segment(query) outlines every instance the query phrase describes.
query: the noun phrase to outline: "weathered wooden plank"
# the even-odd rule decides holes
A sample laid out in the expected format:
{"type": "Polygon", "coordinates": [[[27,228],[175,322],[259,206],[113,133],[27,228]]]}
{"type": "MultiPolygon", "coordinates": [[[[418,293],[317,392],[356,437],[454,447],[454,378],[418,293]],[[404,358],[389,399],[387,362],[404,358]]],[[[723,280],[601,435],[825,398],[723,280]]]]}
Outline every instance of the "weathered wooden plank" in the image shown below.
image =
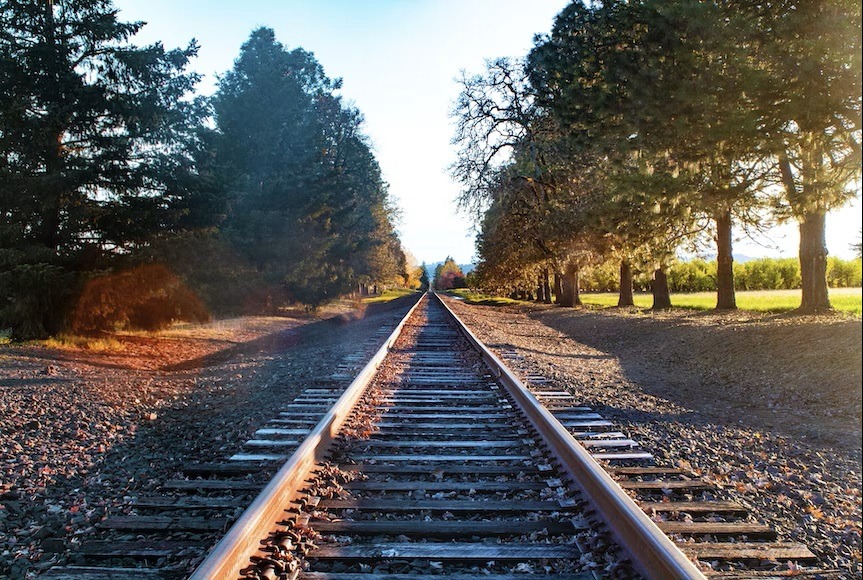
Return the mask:
{"type": "Polygon", "coordinates": [[[617,461],[646,460],[653,460],[653,455],[648,452],[605,452],[603,453],[592,453],[593,457],[598,460],[617,461]]]}
{"type": "Polygon", "coordinates": [[[308,435],[311,429],[300,429],[278,428],[262,428],[255,431],[255,436],[274,436],[297,435],[308,435]]]}
{"type": "Polygon", "coordinates": [[[645,482],[625,481],[619,481],[618,484],[625,489],[642,490],[677,490],[704,489],[712,487],[710,484],[702,480],[686,480],[664,481],[654,481],[645,482]]]}
{"type": "Polygon", "coordinates": [[[577,413],[565,412],[561,409],[559,413],[557,409],[550,409],[557,419],[562,421],[564,420],[577,421],[598,420],[602,420],[603,418],[599,413],[577,413]]]}
{"type": "Polygon", "coordinates": [[[839,580],[847,577],[847,573],[834,569],[825,569],[821,568],[807,569],[796,568],[792,570],[774,570],[766,571],[744,570],[733,572],[707,572],[707,577],[711,579],[734,580],[751,580],[757,578],[774,580],[786,578],[791,578],[795,580],[839,580]]]}
{"type": "Polygon", "coordinates": [[[610,431],[569,431],[576,439],[626,439],[626,435],[622,432],[610,431]]]}
{"type": "Polygon", "coordinates": [[[512,425],[506,422],[488,423],[456,423],[448,422],[444,423],[432,422],[398,422],[385,421],[375,424],[381,431],[390,430],[407,430],[409,433],[411,429],[444,429],[449,431],[470,430],[482,430],[495,431],[508,430],[512,429],[512,425]]]}
{"type": "Polygon", "coordinates": [[[384,417],[405,419],[440,420],[454,419],[455,420],[474,420],[503,419],[510,419],[514,418],[514,414],[496,412],[484,413],[480,414],[474,413],[451,413],[447,412],[431,413],[416,413],[406,412],[402,410],[395,411],[389,410],[384,413],[384,417]]]}
{"type": "Polygon", "coordinates": [[[308,427],[313,427],[317,420],[313,418],[306,418],[292,419],[279,418],[275,419],[270,419],[267,424],[282,425],[302,425],[308,427]]]}
{"type": "Polygon", "coordinates": [[[515,443],[511,440],[404,440],[396,441],[372,439],[372,440],[361,442],[359,445],[366,447],[401,448],[420,448],[424,447],[433,448],[504,448],[522,447],[520,441],[515,443]]]}
{"type": "Polygon", "coordinates": [[[169,557],[178,552],[192,548],[202,548],[198,543],[186,541],[115,541],[96,541],[82,543],[78,549],[78,553],[91,558],[113,558],[118,557],[141,558],[160,558],[169,557]]]}
{"type": "Polygon", "coordinates": [[[687,502],[638,502],[640,507],[647,512],[673,512],[696,513],[747,513],[747,509],[738,503],[731,501],[688,502],[687,502]]]}
{"type": "Polygon", "coordinates": [[[637,442],[631,439],[590,439],[588,440],[579,440],[579,443],[588,448],[610,448],[633,447],[639,446],[637,442]]]}
{"type": "Polygon", "coordinates": [[[223,475],[227,476],[234,475],[242,475],[257,472],[274,467],[273,462],[231,462],[229,463],[209,463],[189,464],[182,467],[182,471],[188,475],[223,475]]]}
{"type": "Polygon", "coordinates": [[[119,530],[148,531],[224,531],[230,520],[223,518],[183,517],[155,516],[112,516],[97,525],[101,528],[119,530]]]}
{"type": "MultiPolygon", "coordinates": [[[[416,405],[393,407],[389,408],[384,411],[384,416],[391,416],[399,414],[415,415],[416,414],[433,412],[442,410],[442,405],[420,405],[416,405]]],[[[443,408],[449,415],[460,411],[475,414],[485,411],[492,412],[499,412],[501,408],[506,408],[502,405],[447,405],[443,408]]]]}
{"type": "Polygon", "coordinates": [[[497,396],[481,397],[472,397],[468,398],[464,397],[455,398],[439,397],[422,397],[400,396],[398,397],[382,397],[380,402],[408,406],[412,409],[415,408],[425,409],[433,405],[437,410],[444,406],[448,409],[462,409],[468,406],[472,409],[488,407],[490,402],[493,407],[497,396]]]}
{"type": "Polygon", "coordinates": [[[494,461],[523,461],[533,459],[528,455],[420,455],[416,454],[404,455],[370,455],[359,454],[351,456],[353,460],[360,461],[366,461],[373,460],[381,462],[463,462],[494,461]]]}
{"type": "Polygon", "coordinates": [[[689,522],[667,521],[656,523],[664,533],[670,533],[688,535],[699,535],[703,534],[718,535],[745,535],[765,537],[775,537],[776,533],[773,529],[766,525],[754,523],[719,522],[689,522]]]}
{"type": "Polygon", "coordinates": [[[435,511],[466,512],[528,512],[551,511],[570,511],[578,509],[575,505],[569,506],[557,501],[543,501],[491,500],[487,501],[475,500],[449,500],[445,499],[437,500],[377,499],[350,499],[346,500],[321,500],[319,504],[321,508],[337,510],[351,509],[365,511],[409,512],[426,510],[435,511]]]}
{"type": "Polygon", "coordinates": [[[314,411],[304,411],[300,410],[294,411],[283,411],[278,414],[280,417],[289,418],[304,418],[308,420],[318,420],[325,415],[326,408],[322,408],[314,411]]]}
{"type": "MultiPolygon", "coordinates": [[[[371,573],[333,572],[302,572],[299,577],[300,580],[477,580],[477,576],[473,574],[449,574],[444,576],[440,575],[371,573]]],[[[563,573],[547,577],[555,580],[595,580],[593,574],[589,573],[563,573]]],[[[522,574],[482,574],[482,580],[525,580],[526,576],[522,574]]]]}
{"type": "Polygon", "coordinates": [[[572,545],[552,544],[533,545],[520,543],[506,544],[456,543],[452,542],[440,543],[402,543],[394,542],[366,545],[322,546],[310,553],[308,557],[320,560],[379,560],[383,558],[411,559],[418,558],[428,558],[436,560],[483,561],[493,560],[498,561],[536,559],[562,559],[571,558],[576,559],[581,556],[580,551],[572,545]]]}
{"type": "Polygon", "coordinates": [[[409,437],[414,440],[458,441],[467,440],[480,441],[484,440],[513,441],[520,441],[527,438],[517,433],[510,425],[498,430],[480,430],[428,429],[407,427],[396,429],[377,429],[374,434],[374,441],[394,441],[405,440],[409,437]]]}
{"type": "Polygon", "coordinates": [[[457,475],[517,475],[521,473],[528,475],[540,473],[536,466],[489,465],[485,464],[472,465],[468,464],[449,464],[432,466],[419,464],[403,464],[393,465],[371,464],[340,464],[339,468],[346,471],[354,470],[369,473],[410,474],[430,475],[435,474],[442,477],[444,474],[457,475]]]}
{"type": "Polygon", "coordinates": [[[350,521],[316,522],[311,525],[318,533],[365,535],[397,535],[452,538],[462,536],[504,536],[526,534],[547,530],[549,534],[562,534],[573,533],[577,530],[571,521],[555,522],[543,520],[537,521],[451,521],[383,520],[381,521],[350,521]]]}
{"type": "Polygon", "coordinates": [[[423,389],[400,388],[396,389],[381,390],[385,398],[411,397],[412,398],[435,398],[458,399],[472,399],[476,398],[485,399],[500,396],[497,392],[486,389],[480,390],[452,389],[423,389]]]}
{"type": "Polygon", "coordinates": [[[606,427],[614,427],[614,423],[606,420],[590,420],[586,421],[576,420],[560,420],[561,424],[568,429],[594,429],[606,427]]]}
{"type": "Polygon", "coordinates": [[[507,482],[465,482],[427,481],[354,481],[343,484],[343,487],[354,490],[373,491],[412,491],[421,489],[427,491],[514,491],[520,489],[543,489],[549,486],[543,482],[521,482],[517,481],[507,482]]]}
{"type": "Polygon", "coordinates": [[[288,455],[284,454],[249,453],[244,453],[240,452],[229,457],[229,461],[246,462],[283,462],[288,459],[288,455]]]}
{"type": "Polygon", "coordinates": [[[39,575],[39,579],[52,580],[136,580],[167,580],[174,577],[172,574],[155,569],[139,568],[104,567],[82,566],[64,566],[62,567],[54,567],[39,575]]]}
{"type": "Polygon", "coordinates": [[[438,378],[440,379],[405,377],[401,382],[416,385],[432,386],[443,385],[466,385],[477,386],[481,385],[488,380],[481,377],[475,377],[459,379],[460,378],[438,378]]]}
{"type": "Polygon", "coordinates": [[[266,448],[280,448],[295,447],[301,443],[294,439],[289,440],[287,439],[251,439],[246,441],[243,445],[247,447],[266,448]]]}
{"type": "Polygon", "coordinates": [[[181,510],[204,509],[232,509],[246,505],[249,499],[240,499],[232,497],[210,497],[182,496],[178,497],[161,495],[154,496],[142,496],[133,498],[128,502],[132,507],[158,509],[162,509],[166,510],[171,509],[181,510]]]}
{"type": "Polygon", "coordinates": [[[650,475],[675,475],[673,474],[687,475],[689,472],[677,468],[661,467],[613,467],[608,469],[609,472],[615,474],[631,476],[650,475]]]}
{"type": "Polygon", "coordinates": [[[161,487],[166,490],[203,491],[255,491],[260,490],[265,484],[246,480],[183,480],[173,479],[165,481],[161,487]]]}
{"type": "Polygon", "coordinates": [[[742,560],[758,559],[763,560],[813,560],[817,557],[803,544],[778,542],[774,543],[735,542],[733,543],[678,543],[679,548],[688,555],[703,559],[742,560]]]}

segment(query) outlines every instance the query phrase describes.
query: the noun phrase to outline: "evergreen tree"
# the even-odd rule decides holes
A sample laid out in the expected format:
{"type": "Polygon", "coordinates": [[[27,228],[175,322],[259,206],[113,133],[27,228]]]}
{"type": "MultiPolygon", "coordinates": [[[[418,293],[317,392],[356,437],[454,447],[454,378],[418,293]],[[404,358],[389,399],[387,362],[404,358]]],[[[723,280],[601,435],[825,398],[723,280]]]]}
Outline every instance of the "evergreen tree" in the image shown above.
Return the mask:
{"type": "Polygon", "coordinates": [[[0,324],[12,326],[17,337],[40,335],[61,327],[76,272],[87,271],[141,245],[154,234],[177,226],[186,202],[183,181],[195,172],[189,145],[195,142],[199,118],[199,104],[185,99],[198,78],[183,71],[198,47],[167,51],[159,44],[139,48],[128,42],[144,23],[122,23],[109,0],[8,0],[0,5],[0,168],[0,292],[7,301],[0,306],[0,324]]]}
{"type": "Polygon", "coordinates": [[[428,274],[428,268],[425,262],[423,262],[420,267],[421,271],[419,277],[419,281],[421,291],[427,291],[430,287],[430,282],[428,274]]]}
{"type": "Polygon", "coordinates": [[[278,42],[272,29],[262,28],[254,30],[231,70],[221,80],[213,104],[219,135],[217,156],[226,173],[231,175],[229,213],[223,229],[233,244],[270,283],[282,289],[286,297],[315,306],[346,293],[356,285],[395,280],[402,270],[403,255],[393,225],[394,213],[378,165],[360,129],[362,118],[357,110],[344,106],[336,93],[342,82],[328,78],[312,54],[301,49],[288,50],[278,42]]]}

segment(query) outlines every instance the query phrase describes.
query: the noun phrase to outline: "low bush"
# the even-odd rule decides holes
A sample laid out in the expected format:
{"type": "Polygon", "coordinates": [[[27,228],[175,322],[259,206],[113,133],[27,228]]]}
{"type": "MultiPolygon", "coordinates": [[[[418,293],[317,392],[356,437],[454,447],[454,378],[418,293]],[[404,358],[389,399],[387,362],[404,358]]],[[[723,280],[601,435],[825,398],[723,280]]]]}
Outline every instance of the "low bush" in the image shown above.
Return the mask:
{"type": "Polygon", "coordinates": [[[89,334],[122,329],[136,329],[152,331],[165,328],[175,321],[207,322],[210,317],[201,300],[167,268],[158,264],[148,264],[127,271],[91,279],[86,285],[75,307],[71,327],[72,332],[78,334],[89,334]]]}

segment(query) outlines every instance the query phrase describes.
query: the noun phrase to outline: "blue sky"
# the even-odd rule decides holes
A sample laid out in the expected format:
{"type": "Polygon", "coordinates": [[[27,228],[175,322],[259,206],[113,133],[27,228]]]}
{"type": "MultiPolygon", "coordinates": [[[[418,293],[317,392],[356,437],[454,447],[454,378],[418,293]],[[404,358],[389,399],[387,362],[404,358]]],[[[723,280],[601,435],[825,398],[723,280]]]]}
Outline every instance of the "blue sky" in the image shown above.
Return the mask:
{"type": "MultiPolygon", "coordinates": [[[[450,144],[453,130],[449,112],[460,88],[455,81],[460,71],[481,72],[486,58],[523,56],[531,47],[534,34],[549,32],[555,15],[569,2],[562,0],[114,0],[123,20],[142,20],[148,23],[136,39],[139,44],[161,41],[169,48],[184,46],[195,37],[202,47],[192,67],[205,76],[199,90],[206,95],[214,90],[217,75],[230,69],[250,31],[259,26],[273,27],[279,40],[290,48],[301,47],[314,53],[330,77],[340,77],[345,81],[341,93],[361,110],[366,119],[365,131],[371,140],[391,192],[403,212],[399,228],[404,246],[421,261],[435,262],[451,254],[460,264],[470,262],[474,254],[472,220],[457,214],[454,200],[459,188],[449,177],[446,168],[453,161],[454,149],[450,144]]],[[[849,245],[857,238],[861,222],[860,200],[852,206],[828,218],[828,248],[832,254],[850,258],[849,245]]],[[[749,255],[796,255],[796,228],[791,224],[771,232],[773,249],[747,243],[737,244],[736,252],[749,255]]]]}

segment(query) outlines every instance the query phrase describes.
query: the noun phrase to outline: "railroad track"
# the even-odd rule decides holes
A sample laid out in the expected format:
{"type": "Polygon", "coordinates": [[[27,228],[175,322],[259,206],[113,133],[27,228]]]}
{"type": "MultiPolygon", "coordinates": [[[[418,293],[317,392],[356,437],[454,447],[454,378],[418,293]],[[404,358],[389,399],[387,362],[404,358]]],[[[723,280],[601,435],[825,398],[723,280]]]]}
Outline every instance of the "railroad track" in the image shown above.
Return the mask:
{"type": "MultiPolygon", "coordinates": [[[[183,570],[172,564],[189,546],[189,534],[197,531],[209,538],[227,525],[226,511],[240,512],[238,497],[260,489],[265,466],[284,464],[194,573],[192,578],[303,578],[309,580],[418,580],[445,575],[453,580],[482,577],[508,580],[528,574],[545,574],[561,580],[586,580],[601,575],[624,578],[639,574],[659,578],[698,578],[710,567],[724,577],[782,576],[783,572],[812,575],[825,572],[797,568],[815,558],[805,547],[776,541],[771,530],[754,522],[743,507],[721,499],[709,485],[680,470],[655,466],[652,455],[607,421],[537,375],[525,375],[527,386],[471,334],[437,298],[427,297],[418,304],[359,373],[346,367],[336,373],[343,380],[356,373],[351,385],[323,384],[311,387],[258,434],[249,450],[219,464],[190,466],[187,479],[172,483],[177,490],[197,492],[136,504],[142,512],[114,522],[113,533],[127,529],[127,538],[104,542],[101,553],[83,551],[83,555],[102,559],[104,566],[81,565],[50,570],[46,578],[183,578],[183,570]],[[161,510],[156,516],[141,515],[147,509],[161,510]],[[711,562],[699,568],[690,559],[711,562]]],[[[517,353],[502,353],[517,365],[517,353]]]]}

